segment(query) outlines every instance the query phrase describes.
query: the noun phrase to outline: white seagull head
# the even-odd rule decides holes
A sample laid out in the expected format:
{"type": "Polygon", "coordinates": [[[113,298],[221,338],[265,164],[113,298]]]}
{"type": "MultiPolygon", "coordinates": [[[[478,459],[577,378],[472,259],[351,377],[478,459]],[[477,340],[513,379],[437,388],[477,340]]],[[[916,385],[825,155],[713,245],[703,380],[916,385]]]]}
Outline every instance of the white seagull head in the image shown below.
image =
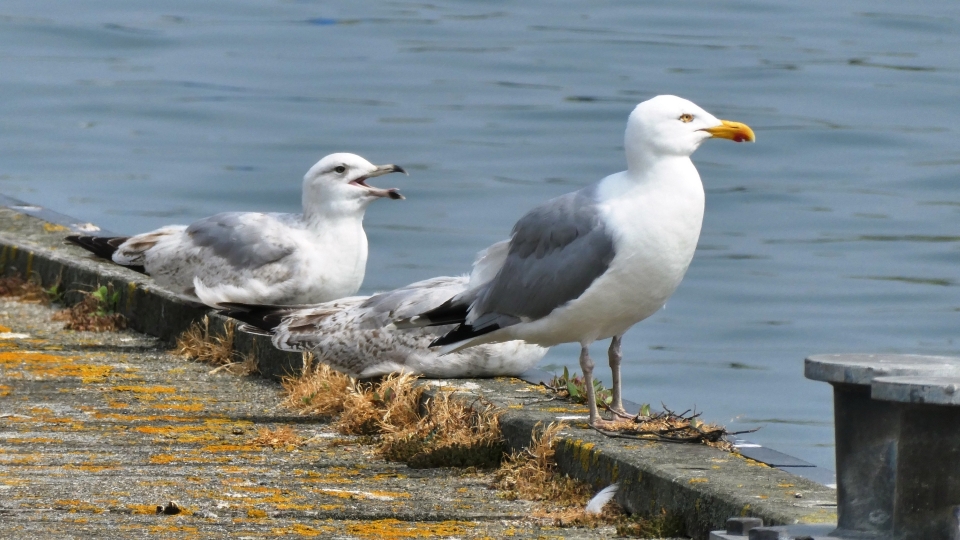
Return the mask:
{"type": "Polygon", "coordinates": [[[744,124],[718,119],[689,100],[670,95],[660,95],[643,102],[636,106],[628,120],[625,136],[625,146],[629,168],[633,170],[661,157],[670,156],[688,157],[706,140],[713,137],[724,138],[740,142],[746,141],[755,142],[754,132],[744,124]]]}
{"type": "Polygon", "coordinates": [[[383,189],[366,184],[368,179],[394,172],[407,173],[402,167],[393,164],[381,165],[374,165],[362,157],[351,153],[334,153],[323,158],[308,170],[304,177],[303,188],[304,208],[318,204],[342,206],[362,211],[371,201],[385,197],[392,199],[405,199],[396,188],[383,189]]]}

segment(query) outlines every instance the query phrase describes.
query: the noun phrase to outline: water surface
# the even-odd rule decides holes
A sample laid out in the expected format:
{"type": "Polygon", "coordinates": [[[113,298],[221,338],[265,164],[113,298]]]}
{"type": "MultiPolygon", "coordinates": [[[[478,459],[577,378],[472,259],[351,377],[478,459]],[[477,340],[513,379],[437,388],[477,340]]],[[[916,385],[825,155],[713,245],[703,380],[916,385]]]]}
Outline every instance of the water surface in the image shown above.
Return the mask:
{"type": "MultiPolygon", "coordinates": [[[[624,168],[622,136],[626,118],[635,103],[662,92],[686,96],[718,116],[748,123],[758,134],[754,146],[709,140],[694,156],[707,190],[707,209],[699,251],[683,284],[663,311],[626,334],[625,397],[682,410],[692,406],[733,429],[763,426],[751,439],[832,468],[831,404],[828,385],[803,380],[802,359],[811,353],[855,351],[957,354],[958,311],[960,127],[960,4],[941,0],[909,5],[896,2],[807,2],[695,1],[678,3],[598,2],[398,2],[294,1],[169,2],[141,8],[122,1],[62,2],[7,0],[0,13],[0,191],[129,234],[226,210],[296,211],[302,175],[319,157],[336,150],[360,153],[376,163],[401,163],[412,175],[383,177],[377,183],[401,187],[408,200],[376,202],[366,216],[371,252],[364,292],[391,288],[430,276],[466,272],[476,251],[503,238],[527,208],[624,168]]],[[[576,346],[553,349],[545,364],[576,366],[576,346]]],[[[595,345],[594,354],[602,366],[606,343],[595,345]]]]}

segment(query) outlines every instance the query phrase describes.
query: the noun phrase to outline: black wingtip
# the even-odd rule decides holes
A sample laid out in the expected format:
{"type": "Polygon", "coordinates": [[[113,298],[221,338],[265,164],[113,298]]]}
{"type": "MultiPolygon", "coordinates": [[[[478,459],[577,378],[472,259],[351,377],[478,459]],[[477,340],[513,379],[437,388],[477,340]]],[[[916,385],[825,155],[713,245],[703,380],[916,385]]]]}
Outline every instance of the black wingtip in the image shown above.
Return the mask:
{"type": "Polygon", "coordinates": [[[490,325],[478,329],[466,324],[459,324],[456,328],[434,340],[429,347],[437,347],[456,343],[476,337],[481,336],[499,329],[500,325],[490,325]]]}
{"type": "Polygon", "coordinates": [[[65,240],[83,248],[100,257],[110,260],[112,260],[112,256],[123,243],[129,239],[129,237],[105,237],[85,235],[72,235],[65,237],[65,240]]]}
{"type": "Polygon", "coordinates": [[[469,305],[463,302],[456,302],[456,297],[448,300],[435,308],[425,312],[417,316],[417,322],[416,326],[440,326],[452,324],[460,324],[464,322],[467,316],[469,305]]]}
{"type": "MultiPolygon", "coordinates": [[[[282,321],[284,316],[288,314],[291,306],[256,305],[237,303],[222,303],[217,311],[222,314],[238,320],[249,326],[268,333],[272,332],[282,321]]],[[[249,333],[260,333],[258,332],[250,332],[250,328],[240,328],[249,333]]]]}

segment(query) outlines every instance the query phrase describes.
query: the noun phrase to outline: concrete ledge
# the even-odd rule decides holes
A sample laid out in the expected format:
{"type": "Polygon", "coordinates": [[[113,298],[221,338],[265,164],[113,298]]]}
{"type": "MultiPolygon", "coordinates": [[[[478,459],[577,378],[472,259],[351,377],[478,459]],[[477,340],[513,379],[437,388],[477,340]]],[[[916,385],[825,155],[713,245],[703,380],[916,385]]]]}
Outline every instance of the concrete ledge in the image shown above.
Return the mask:
{"type": "MultiPolygon", "coordinates": [[[[446,381],[464,399],[472,401],[481,395],[503,409],[502,427],[509,446],[515,450],[528,444],[535,424],[567,419],[571,424],[556,451],[563,472],[601,488],[617,481],[622,484],[616,500],[629,510],[642,515],[660,515],[661,511],[682,517],[692,538],[707,538],[711,529],[722,529],[727,518],[735,515],[761,517],[765,524],[824,523],[836,521],[836,490],[745,458],[704,446],[612,439],[584,427],[585,407],[552,399],[545,389],[512,379],[446,381]]],[[[108,284],[121,293],[120,310],[130,321],[130,328],[171,342],[192,323],[209,313],[204,307],[188,304],[172,294],[152,287],[149,278],[94,258],[79,248],[62,243],[70,229],[0,207],[0,273],[37,276],[45,287],[60,282],[69,302],[78,299],[76,292],[108,284]]],[[[273,379],[298,373],[302,368],[301,355],[276,351],[266,338],[237,333],[234,347],[242,354],[255,354],[261,374],[273,379]]],[[[223,317],[213,316],[212,329],[227,323],[223,317]]]]}

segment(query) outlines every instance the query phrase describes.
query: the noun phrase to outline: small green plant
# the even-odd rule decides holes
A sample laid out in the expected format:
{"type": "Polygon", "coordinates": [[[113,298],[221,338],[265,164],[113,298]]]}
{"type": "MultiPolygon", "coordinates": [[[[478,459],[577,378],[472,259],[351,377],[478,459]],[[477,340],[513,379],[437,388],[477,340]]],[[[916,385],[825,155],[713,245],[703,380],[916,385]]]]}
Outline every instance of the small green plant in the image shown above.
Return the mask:
{"type": "MultiPolygon", "coordinates": [[[[120,293],[109,286],[99,286],[91,292],[80,292],[81,300],[72,306],[54,314],[52,319],[65,322],[64,329],[79,331],[94,331],[99,332],[120,330],[126,328],[126,318],[119,312],[120,293]]],[[[50,297],[51,289],[43,289],[45,297],[50,297]]],[[[54,286],[53,292],[60,292],[59,286],[54,286]]]]}
{"type": "Polygon", "coordinates": [[[95,315],[102,317],[115,313],[119,305],[120,295],[120,291],[113,291],[106,286],[101,286],[89,295],[97,301],[95,315]]]}
{"type": "MultiPolygon", "coordinates": [[[[553,390],[559,393],[564,394],[576,403],[586,403],[587,397],[587,393],[586,384],[582,376],[575,373],[572,377],[565,366],[561,376],[554,376],[550,383],[549,387],[553,390]]],[[[608,407],[612,401],[612,396],[610,390],[605,388],[597,378],[593,379],[594,392],[597,405],[601,407],[608,407]]]]}
{"type": "Polygon", "coordinates": [[[44,291],[50,303],[62,304],[64,299],[64,292],[61,287],[59,282],[48,288],[44,289],[44,291]]]}

